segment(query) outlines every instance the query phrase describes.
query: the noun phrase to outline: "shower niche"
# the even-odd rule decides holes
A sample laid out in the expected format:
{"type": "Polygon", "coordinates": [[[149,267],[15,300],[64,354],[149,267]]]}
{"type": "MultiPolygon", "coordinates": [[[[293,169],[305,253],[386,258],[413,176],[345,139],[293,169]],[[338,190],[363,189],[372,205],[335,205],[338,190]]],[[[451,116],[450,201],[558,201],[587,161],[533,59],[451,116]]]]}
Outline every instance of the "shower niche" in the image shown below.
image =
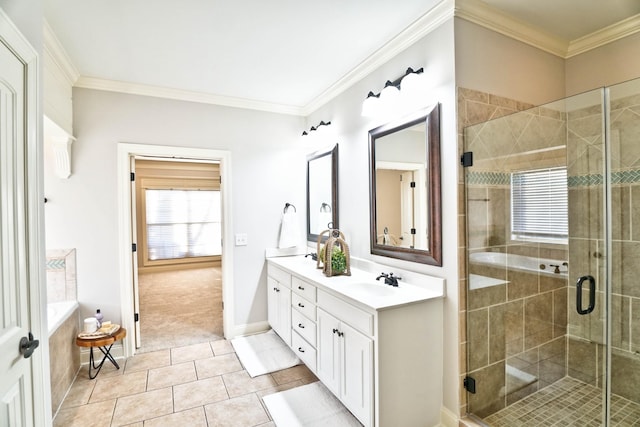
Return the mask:
{"type": "Polygon", "coordinates": [[[467,413],[491,426],[581,425],[611,426],[640,424],[640,358],[640,286],[634,278],[640,275],[640,144],[640,81],[634,81],[582,94],[466,127],[464,131],[464,149],[474,161],[464,167],[467,271],[466,284],[466,359],[467,383],[476,387],[466,393],[467,413]]]}

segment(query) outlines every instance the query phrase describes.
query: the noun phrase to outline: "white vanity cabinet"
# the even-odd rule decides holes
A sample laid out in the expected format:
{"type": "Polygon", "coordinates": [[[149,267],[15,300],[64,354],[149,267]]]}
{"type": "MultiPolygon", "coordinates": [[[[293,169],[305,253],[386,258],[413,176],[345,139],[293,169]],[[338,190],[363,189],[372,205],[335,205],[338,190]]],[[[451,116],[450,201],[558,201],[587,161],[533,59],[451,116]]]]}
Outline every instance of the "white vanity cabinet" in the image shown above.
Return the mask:
{"type": "Polygon", "coordinates": [[[290,336],[290,346],[307,366],[358,419],[366,427],[424,426],[429,427],[439,424],[442,401],[442,385],[443,307],[444,281],[433,277],[433,290],[402,284],[402,289],[378,287],[377,292],[369,292],[367,286],[376,286],[375,274],[352,269],[352,276],[326,278],[310,261],[300,257],[268,258],[269,296],[269,321],[272,326],[285,327],[286,321],[271,320],[286,318],[280,311],[286,304],[274,301],[283,293],[272,291],[276,284],[288,283],[290,287],[289,333],[276,330],[281,337],[290,336]]]}
{"type": "Polygon", "coordinates": [[[373,340],[330,314],[322,309],[318,309],[318,349],[317,376],[365,426],[371,425],[373,396],[373,340]]]}
{"type": "Polygon", "coordinates": [[[269,266],[267,279],[268,285],[267,291],[268,313],[268,322],[275,332],[290,346],[292,345],[291,336],[291,275],[285,271],[273,266],[269,266]]]}
{"type": "Polygon", "coordinates": [[[316,302],[316,286],[293,275],[291,281],[292,285],[291,312],[292,323],[291,324],[292,343],[291,347],[302,361],[314,372],[316,371],[317,361],[317,349],[316,302]]]}

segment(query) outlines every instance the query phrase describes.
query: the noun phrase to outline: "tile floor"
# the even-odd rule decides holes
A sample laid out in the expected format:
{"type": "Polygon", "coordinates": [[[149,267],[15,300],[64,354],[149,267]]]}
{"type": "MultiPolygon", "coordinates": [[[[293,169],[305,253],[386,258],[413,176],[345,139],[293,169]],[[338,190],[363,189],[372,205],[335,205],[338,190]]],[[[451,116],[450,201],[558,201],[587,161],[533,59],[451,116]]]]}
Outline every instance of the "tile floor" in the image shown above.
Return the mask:
{"type": "Polygon", "coordinates": [[[219,426],[275,426],[262,402],[262,396],[317,381],[316,377],[303,365],[252,378],[244,370],[229,341],[221,339],[202,343],[139,354],[120,363],[120,371],[107,362],[95,380],[89,380],[86,366],[82,368],[54,420],[54,427],[121,426],[143,427],[174,426],[206,427],[219,426]]]}
{"type": "MultiPolygon", "coordinates": [[[[532,427],[555,426],[593,427],[600,427],[602,418],[602,390],[596,387],[566,376],[557,382],[535,393],[484,419],[486,423],[492,427],[532,427]]],[[[629,427],[640,426],[640,405],[624,398],[614,395],[611,400],[612,426],[621,427],[629,427]]]]}

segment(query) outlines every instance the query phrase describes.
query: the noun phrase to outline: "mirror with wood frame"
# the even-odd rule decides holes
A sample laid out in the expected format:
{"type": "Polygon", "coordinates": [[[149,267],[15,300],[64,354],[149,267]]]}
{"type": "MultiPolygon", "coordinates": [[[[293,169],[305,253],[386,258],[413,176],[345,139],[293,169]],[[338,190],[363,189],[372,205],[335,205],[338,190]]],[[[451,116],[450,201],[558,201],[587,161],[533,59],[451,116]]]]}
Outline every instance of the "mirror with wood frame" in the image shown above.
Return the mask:
{"type": "Polygon", "coordinates": [[[333,148],[309,155],[307,159],[307,240],[316,242],[319,235],[331,225],[334,228],[338,228],[338,145],[336,144],[333,148]]]}
{"type": "Polygon", "coordinates": [[[440,161],[440,103],[435,106],[397,121],[383,125],[369,131],[370,173],[370,238],[372,254],[438,266],[442,265],[440,161]]]}

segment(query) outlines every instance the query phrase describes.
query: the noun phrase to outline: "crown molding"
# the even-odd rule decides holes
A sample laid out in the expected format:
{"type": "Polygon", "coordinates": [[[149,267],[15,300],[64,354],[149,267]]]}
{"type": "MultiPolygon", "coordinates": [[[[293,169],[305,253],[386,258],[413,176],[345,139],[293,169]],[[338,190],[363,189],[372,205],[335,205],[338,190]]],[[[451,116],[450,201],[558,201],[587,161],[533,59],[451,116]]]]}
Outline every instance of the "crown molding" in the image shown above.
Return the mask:
{"type": "Polygon", "coordinates": [[[585,36],[569,42],[568,52],[566,58],[572,57],[607,44],[634,34],[640,32],[640,13],[617,23],[611,25],[585,36]]]}
{"type": "Polygon", "coordinates": [[[170,88],[157,86],[118,81],[85,76],[81,76],[74,85],[74,87],[123,93],[128,94],[154,97],[207,104],[263,111],[289,115],[303,116],[303,112],[301,107],[246,99],[170,88]]]}
{"type": "Polygon", "coordinates": [[[633,16],[587,35],[571,41],[554,36],[540,29],[492,7],[479,0],[456,0],[455,16],[477,24],[491,30],[520,41],[547,52],[565,59],[569,58],[631,35],[640,32],[640,14],[633,16]]]}
{"type": "Polygon", "coordinates": [[[474,23],[547,52],[560,57],[565,58],[567,54],[568,46],[568,42],[561,38],[551,35],[528,23],[515,18],[478,0],[456,0],[455,16],[474,23]]]}
{"type": "Polygon", "coordinates": [[[71,60],[63,46],[55,34],[46,20],[43,20],[43,38],[44,52],[58,68],[62,73],[64,77],[68,82],[72,87],[81,75],[71,60]]]}
{"type": "Polygon", "coordinates": [[[170,99],[248,109],[305,117],[339,95],[347,89],[439,26],[448,19],[453,18],[454,6],[454,0],[444,0],[437,5],[353,69],[305,106],[301,107],[264,102],[240,98],[222,96],[149,85],[103,79],[94,77],[80,76],[75,83],[75,87],[170,99]]]}
{"type": "Polygon", "coordinates": [[[80,75],[46,21],[44,23],[45,50],[54,60],[74,87],[116,92],[239,108],[306,117],[336,97],[454,16],[466,20],[564,59],[577,55],[631,35],[640,32],[640,14],[575,40],[568,41],[550,34],[528,23],[515,18],[478,0],[443,0],[430,10],[304,106],[285,105],[234,97],[188,91],[177,89],[97,78],[80,75]]]}
{"type": "Polygon", "coordinates": [[[348,73],[314,99],[302,109],[305,116],[307,116],[336,97],[343,92],[400,53],[438,27],[447,20],[454,16],[454,0],[443,0],[411,24],[404,30],[368,57],[348,73]]]}

